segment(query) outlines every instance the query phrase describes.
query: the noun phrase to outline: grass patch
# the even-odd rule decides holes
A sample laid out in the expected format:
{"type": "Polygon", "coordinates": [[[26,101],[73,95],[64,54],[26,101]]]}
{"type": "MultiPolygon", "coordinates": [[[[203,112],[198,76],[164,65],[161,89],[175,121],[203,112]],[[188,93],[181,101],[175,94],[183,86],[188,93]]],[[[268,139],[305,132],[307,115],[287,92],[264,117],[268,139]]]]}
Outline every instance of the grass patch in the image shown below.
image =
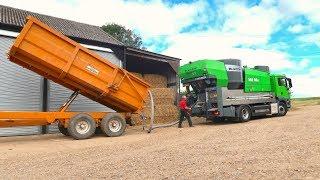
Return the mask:
{"type": "Polygon", "coordinates": [[[320,105],[320,97],[310,97],[308,98],[293,98],[292,101],[292,108],[293,110],[298,109],[301,107],[305,106],[309,106],[320,105]]]}

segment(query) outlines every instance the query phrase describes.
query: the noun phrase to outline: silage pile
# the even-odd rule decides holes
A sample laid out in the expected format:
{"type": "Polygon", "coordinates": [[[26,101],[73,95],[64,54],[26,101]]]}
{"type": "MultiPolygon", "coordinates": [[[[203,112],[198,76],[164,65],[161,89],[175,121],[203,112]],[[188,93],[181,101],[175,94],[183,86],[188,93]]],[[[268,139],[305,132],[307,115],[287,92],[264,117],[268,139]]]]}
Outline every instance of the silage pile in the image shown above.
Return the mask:
{"type": "MultiPolygon", "coordinates": [[[[167,88],[167,80],[165,76],[158,75],[154,74],[144,74],[143,76],[136,73],[133,74],[139,77],[143,77],[143,79],[151,85],[150,89],[152,93],[154,102],[155,114],[154,119],[154,123],[159,124],[169,123],[178,120],[179,112],[177,106],[174,105],[176,93],[173,88],[167,88]]],[[[151,107],[150,98],[148,98],[145,104],[145,108],[142,110],[143,114],[147,117],[147,124],[150,123],[151,107]]],[[[139,115],[134,114],[133,116],[132,114],[132,119],[136,125],[141,125],[142,123],[141,119],[140,119],[139,115]]]]}

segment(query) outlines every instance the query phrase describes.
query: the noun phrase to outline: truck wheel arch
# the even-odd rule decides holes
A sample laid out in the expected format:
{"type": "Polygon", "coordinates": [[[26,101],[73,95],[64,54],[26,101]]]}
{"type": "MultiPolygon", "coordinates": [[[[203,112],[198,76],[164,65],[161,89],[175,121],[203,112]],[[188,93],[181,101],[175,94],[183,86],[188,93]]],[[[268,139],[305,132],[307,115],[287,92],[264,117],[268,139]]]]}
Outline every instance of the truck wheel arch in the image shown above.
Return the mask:
{"type": "Polygon", "coordinates": [[[239,105],[241,106],[237,106],[236,109],[236,117],[238,122],[246,122],[250,120],[252,116],[252,110],[250,105],[239,105]],[[248,114],[245,118],[242,113],[243,110],[247,110],[249,112],[247,112],[248,114]]]}

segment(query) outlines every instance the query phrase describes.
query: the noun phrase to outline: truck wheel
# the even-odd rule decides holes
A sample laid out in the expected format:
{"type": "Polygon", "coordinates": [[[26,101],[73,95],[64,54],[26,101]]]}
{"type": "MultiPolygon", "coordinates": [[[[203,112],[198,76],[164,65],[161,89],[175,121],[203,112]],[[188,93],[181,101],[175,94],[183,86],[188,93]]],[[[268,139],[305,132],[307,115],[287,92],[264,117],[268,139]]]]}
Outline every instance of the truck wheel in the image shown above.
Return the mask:
{"type": "Polygon", "coordinates": [[[246,122],[250,120],[251,118],[251,110],[248,106],[242,105],[243,106],[239,106],[237,109],[237,118],[238,122],[246,122]]]}
{"type": "Polygon", "coordinates": [[[281,102],[279,102],[278,109],[278,116],[285,116],[287,113],[287,107],[285,103],[281,102]]]}
{"type": "Polygon", "coordinates": [[[124,132],[126,128],[126,122],[122,116],[116,113],[109,113],[111,114],[107,114],[102,120],[100,124],[100,127],[101,129],[107,136],[112,137],[121,136],[124,132]]]}
{"type": "Polygon", "coordinates": [[[68,129],[67,127],[69,135],[78,140],[83,139],[87,139],[91,137],[95,132],[96,128],[96,124],[93,118],[89,115],[84,113],[81,113],[76,115],[69,120],[68,129]]]}
{"type": "Polygon", "coordinates": [[[66,136],[69,136],[67,128],[65,128],[63,124],[59,122],[58,123],[58,128],[60,132],[61,133],[66,136]]]}

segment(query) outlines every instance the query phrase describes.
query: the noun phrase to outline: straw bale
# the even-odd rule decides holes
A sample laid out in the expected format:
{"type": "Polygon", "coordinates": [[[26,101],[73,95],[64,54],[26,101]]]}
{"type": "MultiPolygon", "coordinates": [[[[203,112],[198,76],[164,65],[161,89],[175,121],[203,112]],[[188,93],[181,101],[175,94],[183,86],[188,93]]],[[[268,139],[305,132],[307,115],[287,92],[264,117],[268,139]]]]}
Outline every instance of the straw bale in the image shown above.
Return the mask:
{"type": "MultiPolygon", "coordinates": [[[[179,117],[179,113],[178,109],[175,105],[171,104],[168,104],[164,105],[156,105],[154,111],[155,111],[154,122],[156,124],[169,123],[175,121],[177,121],[179,117]]],[[[146,116],[147,120],[146,119],[147,124],[150,124],[151,112],[151,107],[147,107],[143,109],[143,114],[146,116]]],[[[135,122],[136,125],[140,125],[142,124],[142,120],[141,120],[139,115],[135,114],[133,114],[131,119],[135,122]]]]}
{"type": "MultiPolygon", "coordinates": [[[[172,104],[174,103],[176,94],[173,88],[153,88],[149,89],[151,90],[153,96],[154,104],[158,105],[165,104],[172,104]]],[[[148,106],[150,106],[150,98],[148,98],[146,104],[148,106]]]]}
{"type": "Polygon", "coordinates": [[[154,74],[146,74],[142,77],[144,77],[144,80],[150,84],[152,88],[166,88],[167,86],[167,78],[165,76],[154,74]]]}

